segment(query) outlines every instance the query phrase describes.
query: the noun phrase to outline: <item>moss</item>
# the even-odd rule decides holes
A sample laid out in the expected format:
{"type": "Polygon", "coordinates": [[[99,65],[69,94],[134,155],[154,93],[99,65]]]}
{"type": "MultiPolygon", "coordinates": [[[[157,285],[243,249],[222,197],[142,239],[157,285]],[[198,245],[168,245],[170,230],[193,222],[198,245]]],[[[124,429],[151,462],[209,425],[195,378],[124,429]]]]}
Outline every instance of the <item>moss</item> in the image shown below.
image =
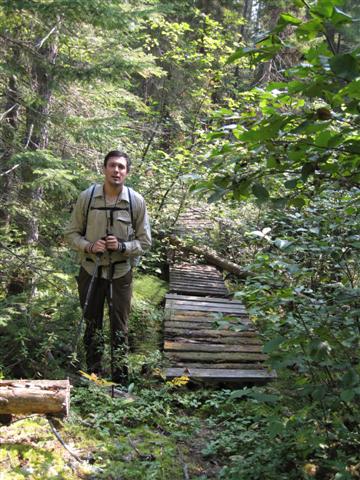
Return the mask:
{"type": "Polygon", "coordinates": [[[153,354],[161,346],[161,331],[164,311],[158,306],[164,298],[167,290],[166,283],[155,276],[147,275],[142,275],[134,279],[134,289],[131,313],[129,324],[129,340],[132,352],[147,354],[147,356],[153,354]]]}
{"type": "Polygon", "coordinates": [[[163,299],[167,291],[167,283],[155,276],[149,275],[139,275],[141,276],[135,277],[133,285],[134,285],[133,299],[135,304],[139,301],[144,301],[153,305],[158,305],[163,299]]]}
{"type": "Polygon", "coordinates": [[[64,454],[64,450],[52,434],[46,420],[43,418],[39,417],[35,419],[25,419],[15,423],[6,428],[2,428],[2,442],[0,448],[0,459],[1,471],[0,476],[1,480],[16,480],[29,479],[38,480],[49,479],[53,480],[60,479],[65,479],[70,480],[78,478],[74,473],[69,463],[69,455],[64,454]]]}

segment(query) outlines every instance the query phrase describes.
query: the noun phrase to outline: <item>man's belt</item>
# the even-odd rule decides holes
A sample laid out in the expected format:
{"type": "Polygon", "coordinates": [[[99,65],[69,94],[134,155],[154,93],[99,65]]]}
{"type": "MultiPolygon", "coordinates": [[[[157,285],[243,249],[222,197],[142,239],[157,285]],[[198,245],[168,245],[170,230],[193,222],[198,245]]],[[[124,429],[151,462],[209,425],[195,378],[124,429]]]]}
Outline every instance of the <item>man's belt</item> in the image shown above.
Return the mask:
{"type": "MultiPolygon", "coordinates": [[[[127,263],[127,260],[122,260],[118,261],[112,262],[113,267],[114,266],[118,264],[122,264],[127,263]]],[[[90,262],[95,263],[93,259],[89,257],[87,257],[86,256],[85,261],[89,261],[90,262]]],[[[102,265],[102,267],[109,267],[109,265],[102,265]]]]}

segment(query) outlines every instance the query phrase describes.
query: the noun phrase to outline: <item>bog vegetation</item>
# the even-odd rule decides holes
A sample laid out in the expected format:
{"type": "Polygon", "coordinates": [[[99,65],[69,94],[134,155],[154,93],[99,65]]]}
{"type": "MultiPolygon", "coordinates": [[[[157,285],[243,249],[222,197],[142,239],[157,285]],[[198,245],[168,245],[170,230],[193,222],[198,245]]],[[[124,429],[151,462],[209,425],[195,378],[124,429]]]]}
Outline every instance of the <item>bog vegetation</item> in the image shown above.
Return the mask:
{"type": "Polygon", "coordinates": [[[42,418],[27,418],[0,429],[0,479],[45,478],[287,480],[311,479],[340,480],[360,478],[359,400],[360,396],[359,342],[360,326],[359,280],[360,118],[359,6],[357,0],[184,0],[176,3],[163,0],[57,0],[2,0],[0,8],[1,195],[0,374],[1,378],[74,378],[71,417],[57,427],[79,461],[61,447],[42,418]],[[154,247],[138,267],[131,323],[130,386],[127,398],[111,399],[97,380],[77,380],[77,370],[85,368],[82,350],[75,355],[72,346],[80,315],[75,285],[76,261],[63,240],[62,231],[77,193],[101,177],[102,155],[117,146],[125,149],[134,160],[130,184],[145,196],[152,221],[154,247]],[[162,376],[161,332],[167,235],[185,207],[202,202],[210,203],[214,226],[206,241],[218,254],[243,266],[247,278],[227,277],[228,287],[244,302],[257,325],[278,380],[266,386],[236,388],[189,385],[185,377],[167,383],[162,376]]]}

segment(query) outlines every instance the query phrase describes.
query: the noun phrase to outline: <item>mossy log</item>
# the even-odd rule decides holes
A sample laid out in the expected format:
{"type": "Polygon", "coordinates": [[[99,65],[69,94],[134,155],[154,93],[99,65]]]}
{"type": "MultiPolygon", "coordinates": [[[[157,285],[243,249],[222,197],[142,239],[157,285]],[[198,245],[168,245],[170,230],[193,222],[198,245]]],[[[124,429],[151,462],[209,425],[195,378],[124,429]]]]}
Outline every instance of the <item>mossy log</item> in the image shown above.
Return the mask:
{"type": "Polygon", "coordinates": [[[68,415],[70,404],[70,383],[68,379],[66,380],[0,380],[0,415],[47,414],[63,417],[68,415]]]}

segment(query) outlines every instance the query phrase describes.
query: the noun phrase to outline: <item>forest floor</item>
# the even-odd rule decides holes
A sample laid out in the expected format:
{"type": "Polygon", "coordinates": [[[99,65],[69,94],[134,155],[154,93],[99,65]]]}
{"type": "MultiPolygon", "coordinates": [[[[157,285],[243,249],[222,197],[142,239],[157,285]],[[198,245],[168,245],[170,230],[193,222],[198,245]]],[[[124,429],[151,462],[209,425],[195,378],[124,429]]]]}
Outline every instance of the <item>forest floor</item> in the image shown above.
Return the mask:
{"type": "Polygon", "coordinates": [[[10,426],[0,426],[0,480],[41,479],[188,479],[192,478],[203,479],[217,478],[222,464],[206,450],[215,435],[207,421],[209,406],[206,402],[219,391],[215,387],[208,391],[202,385],[190,384],[184,379],[168,382],[162,377],[159,343],[163,313],[161,306],[167,286],[153,276],[136,279],[130,331],[131,340],[135,353],[129,355],[128,360],[132,378],[130,392],[119,398],[111,398],[108,387],[101,386],[99,381],[94,381],[69,373],[73,386],[71,396],[71,413],[67,419],[54,421],[56,429],[67,446],[68,451],[55,436],[48,421],[44,416],[16,417],[10,426]]]}
{"type": "MultiPolygon", "coordinates": [[[[56,427],[69,450],[65,449],[54,435],[46,418],[38,415],[22,419],[18,418],[8,427],[1,427],[0,454],[0,480],[43,479],[168,479],[176,480],[192,478],[208,479],[217,478],[220,466],[215,460],[207,458],[204,452],[213,434],[199,412],[186,412],[179,406],[175,409],[165,405],[159,398],[150,405],[148,391],[138,395],[136,400],[111,399],[100,387],[80,387],[75,394],[75,405],[69,418],[63,421],[55,421],[56,427]],[[78,408],[83,401],[98,406],[95,410],[80,414],[78,408]],[[151,413],[152,419],[145,418],[140,422],[137,416],[147,416],[151,413]],[[120,411],[119,419],[112,419],[120,411]],[[166,419],[165,408],[170,418],[166,419]]],[[[177,403],[181,396],[177,390],[173,400],[177,403]]],[[[192,403],[191,393],[187,400],[192,403]]]]}

